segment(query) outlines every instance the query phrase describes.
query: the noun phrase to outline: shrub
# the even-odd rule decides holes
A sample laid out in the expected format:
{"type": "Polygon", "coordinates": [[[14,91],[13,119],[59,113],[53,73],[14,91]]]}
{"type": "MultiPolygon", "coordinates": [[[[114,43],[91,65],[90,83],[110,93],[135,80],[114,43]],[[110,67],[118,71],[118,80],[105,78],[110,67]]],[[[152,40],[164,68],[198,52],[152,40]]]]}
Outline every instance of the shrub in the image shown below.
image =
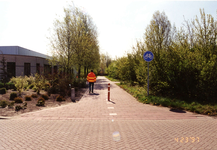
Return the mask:
{"type": "Polygon", "coordinates": [[[57,94],[58,92],[58,90],[56,86],[53,86],[49,88],[48,91],[48,95],[53,94],[57,94]]]}
{"type": "Polygon", "coordinates": [[[18,111],[23,108],[19,105],[18,104],[15,108],[15,111],[18,111]]]}
{"type": "Polygon", "coordinates": [[[35,76],[34,78],[32,74],[31,76],[27,77],[26,75],[26,79],[28,83],[28,85],[29,85],[33,84],[35,80],[35,76]]]}
{"type": "Polygon", "coordinates": [[[17,97],[14,99],[15,103],[23,103],[23,99],[19,97],[17,97]]]}
{"type": "Polygon", "coordinates": [[[9,108],[13,108],[13,107],[15,103],[14,101],[10,102],[9,101],[8,106],[9,108]]]}
{"type": "Polygon", "coordinates": [[[30,84],[28,88],[31,89],[33,89],[34,85],[35,84],[30,84]]]}
{"type": "Polygon", "coordinates": [[[35,86],[31,89],[33,89],[35,93],[37,90],[36,86],[35,86]]]}
{"type": "Polygon", "coordinates": [[[25,101],[31,101],[31,96],[25,96],[25,101]]]}
{"type": "Polygon", "coordinates": [[[56,101],[62,102],[60,101],[65,101],[65,97],[64,99],[63,97],[59,95],[56,97],[56,101]]]}
{"type": "Polygon", "coordinates": [[[15,84],[10,82],[6,83],[6,89],[16,89],[15,84]]]}
{"type": "Polygon", "coordinates": [[[45,80],[44,76],[40,75],[36,73],[35,76],[35,83],[34,81],[35,85],[37,94],[39,94],[41,89],[43,88],[45,84],[45,80]]]}
{"type": "Polygon", "coordinates": [[[33,98],[37,98],[39,96],[36,94],[32,94],[31,97],[33,98]]]}
{"type": "Polygon", "coordinates": [[[0,88],[4,88],[4,83],[0,82],[0,88]]]}
{"type": "Polygon", "coordinates": [[[44,106],[45,102],[44,98],[40,97],[37,102],[36,106],[44,106]]]}
{"type": "Polygon", "coordinates": [[[5,94],[6,92],[6,88],[0,88],[0,94],[5,94]]]}
{"type": "Polygon", "coordinates": [[[48,90],[50,87],[51,86],[49,82],[45,83],[45,85],[44,90],[47,91],[48,91],[48,90]]]}
{"type": "Polygon", "coordinates": [[[47,94],[43,94],[40,96],[46,100],[50,99],[49,98],[47,94]]]}
{"type": "Polygon", "coordinates": [[[24,103],[22,108],[25,109],[27,108],[27,102],[24,103]]]}
{"type": "Polygon", "coordinates": [[[11,78],[10,82],[14,83],[16,88],[19,92],[20,95],[21,93],[24,89],[24,87],[28,85],[27,79],[26,75],[25,77],[21,76],[17,77],[16,78],[14,77],[11,78]]]}
{"type": "Polygon", "coordinates": [[[13,92],[10,94],[10,100],[15,100],[13,99],[17,97],[17,93],[13,92]]]}
{"type": "Polygon", "coordinates": [[[1,102],[0,100],[0,105],[3,109],[4,108],[8,105],[7,101],[3,100],[1,102]]]}

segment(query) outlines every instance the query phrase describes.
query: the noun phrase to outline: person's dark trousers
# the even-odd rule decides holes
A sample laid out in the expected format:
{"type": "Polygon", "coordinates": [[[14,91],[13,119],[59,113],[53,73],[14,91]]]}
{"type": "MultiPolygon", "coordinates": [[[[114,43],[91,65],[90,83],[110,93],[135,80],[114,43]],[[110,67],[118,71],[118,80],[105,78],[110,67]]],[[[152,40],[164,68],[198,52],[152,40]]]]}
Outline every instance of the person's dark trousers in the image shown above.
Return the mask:
{"type": "Polygon", "coordinates": [[[92,92],[93,94],[94,82],[89,82],[89,92],[93,91],[92,92]],[[92,86],[92,91],[91,89],[92,86]]]}

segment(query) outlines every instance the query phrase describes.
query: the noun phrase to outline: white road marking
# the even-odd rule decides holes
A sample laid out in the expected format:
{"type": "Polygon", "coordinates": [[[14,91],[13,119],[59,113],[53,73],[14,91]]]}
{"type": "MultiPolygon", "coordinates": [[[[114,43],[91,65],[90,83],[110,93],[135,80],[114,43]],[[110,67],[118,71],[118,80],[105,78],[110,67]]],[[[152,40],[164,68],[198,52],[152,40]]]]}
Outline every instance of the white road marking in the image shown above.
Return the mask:
{"type": "Polygon", "coordinates": [[[117,113],[109,113],[109,115],[117,115],[117,113]]]}
{"type": "Polygon", "coordinates": [[[114,107],[108,107],[108,109],[114,109],[114,107]]]}

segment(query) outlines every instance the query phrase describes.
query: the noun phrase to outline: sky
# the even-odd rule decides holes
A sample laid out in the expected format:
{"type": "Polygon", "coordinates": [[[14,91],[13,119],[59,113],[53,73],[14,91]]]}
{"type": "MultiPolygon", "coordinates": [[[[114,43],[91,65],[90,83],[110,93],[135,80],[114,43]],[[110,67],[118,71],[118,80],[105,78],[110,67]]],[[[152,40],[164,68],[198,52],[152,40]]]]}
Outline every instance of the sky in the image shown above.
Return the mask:
{"type": "MultiPolygon", "coordinates": [[[[146,27],[149,25],[155,11],[165,12],[172,25],[175,24],[176,28],[180,28],[184,22],[184,16],[186,20],[194,19],[196,15],[200,17],[199,8],[204,9],[206,14],[211,14],[217,21],[217,1],[171,1],[153,0],[149,1],[141,0],[73,0],[74,5],[80,8],[91,16],[97,27],[99,44],[101,53],[108,53],[112,59],[126,55],[126,52],[130,52],[137,39],[138,40],[143,40],[146,27]]],[[[54,22],[56,18],[60,18],[63,13],[63,9],[69,7],[67,6],[73,2],[69,0],[0,0],[0,46],[19,46],[41,53],[49,55],[50,49],[49,42],[50,44],[49,38],[51,35],[50,31],[52,31],[54,22]]]]}

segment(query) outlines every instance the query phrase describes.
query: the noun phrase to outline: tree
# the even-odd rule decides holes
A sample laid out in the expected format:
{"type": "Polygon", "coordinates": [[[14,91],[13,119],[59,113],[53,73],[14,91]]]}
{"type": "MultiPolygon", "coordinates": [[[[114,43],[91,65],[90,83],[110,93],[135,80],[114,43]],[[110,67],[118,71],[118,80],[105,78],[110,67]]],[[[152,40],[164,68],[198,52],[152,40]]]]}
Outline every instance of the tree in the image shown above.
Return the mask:
{"type": "Polygon", "coordinates": [[[69,8],[65,8],[64,11],[65,15],[62,22],[57,19],[54,24],[54,35],[50,38],[52,50],[52,59],[49,61],[53,64],[57,64],[61,67],[62,71],[65,71],[70,74],[72,69],[77,69],[78,73],[78,78],[80,78],[81,68],[84,67],[84,71],[89,68],[93,68],[98,67],[99,61],[99,48],[97,38],[97,34],[96,27],[93,23],[91,18],[88,14],[84,14],[79,8],[75,7],[69,6],[69,8]]]}

